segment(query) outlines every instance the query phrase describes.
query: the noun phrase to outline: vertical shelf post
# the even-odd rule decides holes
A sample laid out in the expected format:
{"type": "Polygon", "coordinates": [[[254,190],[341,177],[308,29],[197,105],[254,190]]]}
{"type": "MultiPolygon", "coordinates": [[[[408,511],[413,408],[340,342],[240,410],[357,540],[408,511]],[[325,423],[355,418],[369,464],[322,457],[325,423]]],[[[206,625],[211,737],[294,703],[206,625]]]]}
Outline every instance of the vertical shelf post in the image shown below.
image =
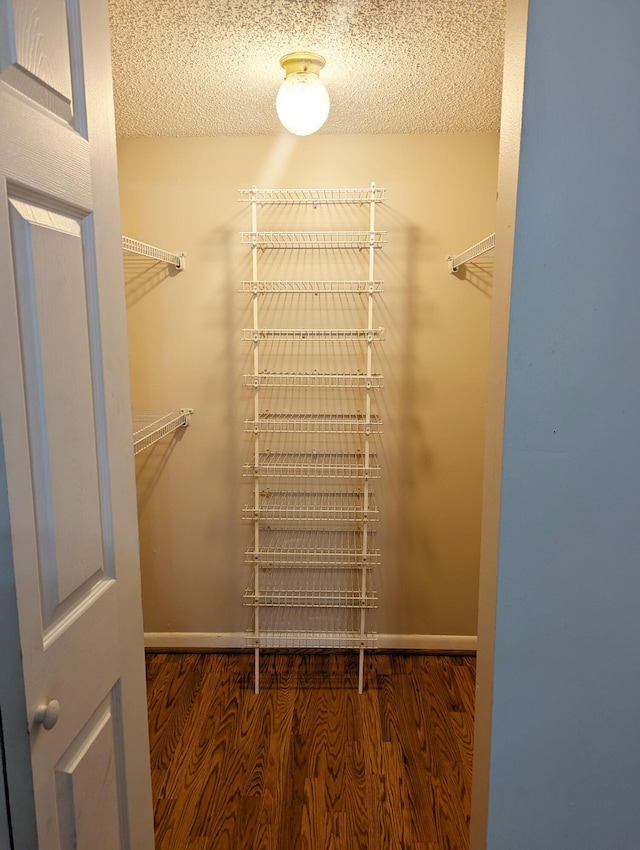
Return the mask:
{"type": "Polygon", "coordinates": [[[358,692],[363,693],[364,665],[364,652],[366,628],[367,569],[368,523],[369,494],[370,456],[371,395],[372,391],[371,385],[373,350],[373,297],[375,274],[375,228],[376,184],[372,181],[370,188],[369,213],[369,227],[370,235],[367,298],[367,333],[366,374],[364,460],[363,504],[364,510],[362,542],[361,593],[362,606],[360,612],[360,635],[361,641],[359,659],[358,692]]]}
{"type": "MultiPolygon", "coordinates": [[[[260,628],[260,571],[259,567],[260,541],[260,473],[259,469],[260,449],[260,435],[257,431],[254,436],[254,549],[256,564],[254,571],[254,692],[259,694],[260,628]]],[[[259,363],[259,307],[257,282],[258,278],[258,245],[254,239],[252,250],[252,262],[253,300],[252,306],[253,324],[253,371],[256,376],[260,374],[259,363]]],[[[251,189],[251,227],[254,234],[257,230],[257,188],[254,184],[251,189]]],[[[259,382],[255,383],[254,390],[254,422],[259,421],[260,405],[259,382]]]]}

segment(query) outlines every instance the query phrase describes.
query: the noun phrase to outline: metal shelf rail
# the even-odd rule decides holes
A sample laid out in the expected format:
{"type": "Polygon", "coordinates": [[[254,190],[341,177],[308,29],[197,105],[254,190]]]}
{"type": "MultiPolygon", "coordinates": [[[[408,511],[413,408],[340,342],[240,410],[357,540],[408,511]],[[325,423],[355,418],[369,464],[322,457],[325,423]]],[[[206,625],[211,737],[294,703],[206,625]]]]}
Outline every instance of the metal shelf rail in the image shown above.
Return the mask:
{"type": "Polygon", "coordinates": [[[122,250],[126,253],[141,256],[171,265],[180,271],[184,270],[186,266],[186,255],[183,253],[172,253],[137,240],[122,235],[122,250]]]}
{"type": "Polygon", "coordinates": [[[261,533],[259,549],[248,548],[245,553],[246,564],[258,565],[268,571],[283,569],[298,569],[305,570],[312,567],[343,571],[357,571],[371,568],[380,564],[381,556],[376,544],[376,531],[368,531],[368,552],[363,555],[363,532],[359,530],[276,528],[264,527],[261,533]]]}
{"type": "Polygon", "coordinates": [[[384,339],[384,328],[351,328],[329,329],[291,328],[262,328],[254,329],[243,329],[243,340],[256,342],[273,340],[278,341],[326,341],[330,342],[343,341],[378,341],[384,339]]]}
{"type": "Polygon", "coordinates": [[[385,201],[386,189],[379,187],[357,188],[295,189],[262,189],[254,186],[250,189],[239,189],[239,201],[250,202],[254,201],[260,205],[283,204],[310,204],[314,205],[325,204],[368,204],[373,201],[380,202],[385,201]]]}
{"type": "Polygon", "coordinates": [[[256,634],[255,641],[258,649],[288,649],[292,648],[329,649],[340,649],[349,648],[354,649],[375,648],[375,635],[369,634],[362,635],[359,630],[348,631],[342,630],[334,632],[326,631],[306,631],[295,629],[290,631],[280,630],[279,631],[264,629],[256,634]]]}
{"type": "Polygon", "coordinates": [[[451,255],[447,257],[449,272],[453,274],[457,272],[460,266],[475,259],[483,254],[487,254],[493,250],[495,246],[495,232],[456,256],[451,255]]]}
{"type": "Polygon", "coordinates": [[[184,408],[168,413],[133,413],[133,432],[134,454],[138,454],[177,429],[189,426],[194,409],[188,408],[184,408]]]}
{"type": "MultiPolygon", "coordinates": [[[[253,480],[252,501],[243,508],[243,517],[252,523],[253,543],[245,552],[245,563],[252,567],[252,577],[243,599],[253,610],[253,625],[247,641],[254,648],[255,693],[259,692],[259,653],[262,648],[350,648],[359,651],[358,692],[363,690],[364,651],[376,645],[369,617],[378,600],[371,583],[373,570],[381,561],[373,528],[379,517],[372,481],[382,475],[372,439],[382,433],[382,424],[372,405],[374,391],[382,388],[384,377],[373,370],[373,345],[384,338],[384,329],[373,325],[374,302],[383,290],[383,282],[374,275],[375,254],[385,243],[386,232],[375,228],[375,206],[385,200],[386,191],[373,183],[367,188],[327,189],[239,189],[239,200],[251,204],[251,230],[240,232],[240,243],[251,246],[251,280],[240,280],[240,291],[252,295],[252,327],[243,329],[243,339],[252,345],[252,372],[243,376],[243,385],[253,391],[253,416],[244,422],[245,431],[252,433],[253,458],[244,465],[244,475],[253,480]],[[303,327],[283,328],[260,323],[262,295],[332,295],[345,293],[360,295],[364,321],[356,328],[305,326],[317,302],[300,303],[295,315],[303,327]],[[360,249],[356,257],[363,267],[356,279],[263,279],[258,274],[259,257],[273,249],[330,249],[323,261],[331,262],[337,249],[360,249]],[[272,205],[332,205],[361,206],[368,219],[361,230],[258,230],[258,209],[272,205]],[[340,350],[340,357],[356,358],[358,367],[341,373],[314,370],[295,372],[281,369],[291,346],[263,345],[267,342],[305,343],[309,342],[360,343],[340,350]],[[274,388],[295,388],[296,405],[304,410],[307,400],[324,398],[327,404],[341,404],[335,412],[292,412],[264,409],[262,404],[274,388]],[[319,447],[308,451],[303,435],[312,434],[319,447]],[[344,405],[359,399],[361,409],[346,413],[344,405]],[[332,435],[339,435],[340,452],[332,435]],[[265,439],[275,442],[267,449],[265,439]]],[[[337,322],[344,306],[329,298],[322,309],[335,311],[337,322]]],[[[313,347],[304,351],[316,364],[318,355],[313,347]]],[[[264,305],[277,310],[271,297],[264,305]]]]}
{"type": "Polygon", "coordinates": [[[260,475],[267,477],[306,478],[312,477],[339,478],[380,478],[380,467],[374,454],[369,455],[369,466],[365,468],[365,459],[362,453],[347,454],[341,453],[317,453],[261,452],[257,466],[252,462],[244,465],[244,476],[260,475]]]}
{"type": "Polygon", "coordinates": [[[323,294],[383,292],[383,281],[379,280],[370,281],[366,280],[265,280],[251,281],[245,280],[240,282],[240,291],[247,293],[272,293],[323,294]]]}
{"type": "Polygon", "coordinates": [[[383,385],[383,376],[375,373],[368,374],[358,373],[353,374],[323,373],[314,372],[306,373],[293,373],[287,372],[279,373],[262,372],[244,375],[244,387],[288,387],[307,388],[311,387],[332,388],[355,388],[380,389],[383,385]]]}
{"type": "Polygon", "coordinates": [[[272,522],[276,521],[313,523],[364,523],[377,521],[378,510],[373,491],[369,490],[365,496],[365,490],[349,491],[278,491],[266,488],[259,491],[260,501],[258,505],[250,504],[243,507],[243,514],[246,518],[259,519],[272,522]]]}
{"type": "Polygon", "coordinates": [[[265,411],[260,413],[257,419],[245,420],[245,431],[251,431],[255,433],[297,433],[366,434],[382,434],[382,423],[378,415],[371,414],[368,422],[362,413],[350,414],[308,414],[272,413],[265,411]]]}
{"type": "Polygon", "coordinates": [[[339,249],[355,248],[360,249],[381,247],[385,242],[386,231],[251,231],[241,232],[241,242],[258,248],[293,249],[332,248],[339,249]]]}
{"type": "Polygon", "coordinates": [[[244,594],[244,599],[252,606],[282,606],[305,607],[352,608],[359,609],[363,606],[371,608],[375,607],[377,597],[375,592],[369,590],[364,597],[359,589],[351,590],[293,590],[289,589],[275,590],[267,590],[263,589],[256,595],[252,588],[248,588],[244,594]]]}

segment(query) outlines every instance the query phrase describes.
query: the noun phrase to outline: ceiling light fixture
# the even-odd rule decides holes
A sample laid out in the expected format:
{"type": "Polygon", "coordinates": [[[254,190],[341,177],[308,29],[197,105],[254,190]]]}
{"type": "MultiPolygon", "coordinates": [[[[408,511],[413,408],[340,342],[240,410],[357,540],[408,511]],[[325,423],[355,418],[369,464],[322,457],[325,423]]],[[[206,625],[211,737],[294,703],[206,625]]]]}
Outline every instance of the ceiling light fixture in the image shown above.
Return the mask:
{"type": "Polygon", "coordinates": [[[280,64],[284,68],[286,76],[278,92],[276,100],[276,108],[279,119],[286,129],[297,135],[304,136],[312,134],[322,127],[328,117],[330,105],[328,92],[319,78],[319,73],[325,64],[325,59],[320,55],[309,52],[294,52],[280,58],[280,64]]]}

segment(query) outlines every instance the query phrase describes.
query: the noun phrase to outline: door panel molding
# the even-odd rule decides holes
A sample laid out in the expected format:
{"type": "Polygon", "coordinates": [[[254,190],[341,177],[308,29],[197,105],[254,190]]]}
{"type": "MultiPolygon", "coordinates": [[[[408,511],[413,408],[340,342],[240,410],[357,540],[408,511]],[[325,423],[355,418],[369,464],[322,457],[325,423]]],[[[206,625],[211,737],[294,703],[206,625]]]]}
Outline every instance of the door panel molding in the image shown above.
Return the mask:
{"type": "Polygon", "coordinates": [[[104,543],[95,429],[91,361],[100,359],[91,350],[81,224],[76,218],[10,198],[11,239],[27,404],[27,416],[31,459],[43,626],[47,628],[60,607],[84,585],[92,585],[102,577],[104,543]],[[74,333],[64,333],[64,323],[74,328],[74,333]],[[59,304],[64,304],[64,315],[58,315],[59,304]]]}
{"type": "Polygon", "coordinates": [[[119,683],[116,684],[109,695],[95,712],[55,766],[56,795],[61,847],[82,850],[117,850],[128,846],[127,825],[119,800],[126,797],[124,772],[116,754],[121,744],[118,740],[120,719],[119,683]]]}
{"type": "Polygon", "coordinates": [[[32,0],[0,0],[4,6],[5,34],[0,40],[0,78],[27,97],[68,123],[73,122],[71,61],[67,22],[67,10],[65,0],[52,0],[45,4],[32,0]]]}

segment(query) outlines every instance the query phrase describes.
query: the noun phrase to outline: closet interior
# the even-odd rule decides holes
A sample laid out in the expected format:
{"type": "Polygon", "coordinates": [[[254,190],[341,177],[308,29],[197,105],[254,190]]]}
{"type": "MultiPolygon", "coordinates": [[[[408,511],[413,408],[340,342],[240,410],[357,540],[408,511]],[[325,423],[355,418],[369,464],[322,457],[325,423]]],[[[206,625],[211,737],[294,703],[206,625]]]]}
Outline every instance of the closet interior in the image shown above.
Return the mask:
{"type": "Polygon", "coordinates": [[[144,423],[161,438],[136,455],[144,619],[148,649],[311,650],[401,650],[474,652],[476,637],[487,367],[491,282],[489,240],[456,254],[494,231],[505,12],[504,0],[482,0],[478,4],[366,3],[308,3],[303,12],[286,1],[234,0],[224,4],[165,4],[160,15],[143,2],[110,1],[122,233],[162,250],[146,259],[127,252],[125,275],[133,411],[160,415],[144,423]],[[324,63],[319,72],[331,105],[325,125],[309,136],[294,136],[281,126],[274,101],[285,76],[279,59],[292,51],[318,51],[324,63]],[[313,551],[323,529],[339,535],[326,549],[348,551],[356,569],[314,575],[301,568],[291,586],[292,570],[265,567],[271,537],[295,526],[312,541],[293,548],[313,551]],[[358,492],[371,503],[343,523],[335,509],[330,523],[318,505],[281,514],[277,493],[358,492]],[[274,386],[274,374],[315,374],[313,386],[274,386]],[[354,375],[365,384],[371,354],[370,386],[336,386],[336,375],[354,375]],[[344,416],[368,416],[364,434],[344,416]],[[352,281],[361,281],[365,291],[348,291],[352,281]],[[372,247],[370,232],[386,232],[372,247]],[[379,194],[371,205],[372,179],[379,194]]]}
{"type": "Polygon", "coordinates": [[[200,139],[119,139],[119,166],[123,231],[147,243],[186,253],[186,268],[178,271],[175,252],[168,262],[130,255],[125,261],[133,411],[166,414],[174,430],[136,456],[145,627],[147,648],[276,650],[379,649],[474,651],[475,638],[490,291],[490,254],[455,254],[453,276],[446,257],[493,229],[498,136],[483,133],[448,135],[315,136],[296,142],[276,137],[200,139]],[[272,567],[271,548],[282,549],[282,530],[299,532],[296,568],[317,548],[345,552],[339,570],[272,567]],[[369,498],[365,517],[361,507],[345,505],[344,523],[333,502],[325,514],[320,502],[328,492],[346,494],[369,498]],[[280,502],[280,493],[315,494],[307,503],[280,502]],[[267,183],[264,170],[279,157],[282,161],[267,183]],[[372,176],[376,187],[374,223],[370,193],[372,176]]]}
{"type": "MultiPolygon", "coordinates": [[[[399,676],[398,712],[431,712],[429,722],[443,729],[450,710],[462,718],[461,740],[471,741],[473,659],[432,663],[444,696],[440,715],[433,706],[436,696],[410,690],[429,686],[411,653],[474,653],[476,644],[485,415],[491,284],[489,246],[454,254],[494,230],[499,136],[495,130],[380,131],[367,124],[296,139],[279,131],[181,134],[167,114],[162,126],[148,133],[123,132],[117,143],[123,231],[151,245],[178,246],[188,262],[126,260],[125,275],[133,410],[192,417],[136,455],[145,643],[151,656],[168,651],[228,653],[233,684],[220,683],[220,700],[230,687],[242,715],[253,706],[284,705],[295,720],[288,743],[267,743],[295,756],[297,746],[315,748],[328,732],[313,718],[370,717],[381,734],[392,719],[384,714],[397,654],[408,667],[399,676]]],[[[381,740],[380,787],[408,787],[413,780],[381,740]]],[[[463,791],[452,786],[441,793],[467,817],[470,754],[457,739],[450,757],[464,763],[463,791]]],[[[225,667],[226,661],[166,661],[166,667],[194,670],[225,667]]],[[[285,785],[296,767],[288,762],[275,771],[285,785]]],[[[329,786],[332,772],[365,768],[326,763],[329,786]]],[[[252,114],[233,105],[233,115],[248,121],[252,114]]],[[[230,742],[227,777],[235,776],[230,742]]],[[[425,825],[416,825],[416,840],[425,840],[425,825]]],[[[360,742],[335,753],[359,753],[360,742]]],[[[163,656],[148,669],[159,671],[167,658],[163,656]]],[[[229,785],[229,806],[239,798],[229,785]]]]}

